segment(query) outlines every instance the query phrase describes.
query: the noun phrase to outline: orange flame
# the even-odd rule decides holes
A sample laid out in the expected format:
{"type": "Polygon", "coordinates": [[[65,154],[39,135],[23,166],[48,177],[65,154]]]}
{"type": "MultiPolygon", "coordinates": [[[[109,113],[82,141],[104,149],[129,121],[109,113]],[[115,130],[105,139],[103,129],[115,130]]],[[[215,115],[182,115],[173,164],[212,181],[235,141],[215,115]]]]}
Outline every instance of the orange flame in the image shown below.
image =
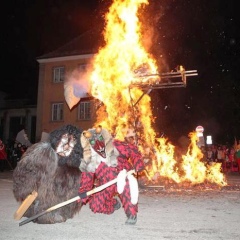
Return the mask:
{"type": "Polygon", "coordinates": [[[193,132],[189,134],[189,135],[191,139],[191,143],[185,156],[182,156],[183,161],[183,165],[182,166],[184,170],[185,174],[183,178],[183,180],[187,180],[194,184],[198,183],[202,183],[206,180],[212,183],[216,183],[219,185],[226,185],[223,174],[221,172],[221,165],[220,163],[216,163],[212,165],[207,165],[207,166],[200,160],[203,158],[203,154],[197,145],[198,137],[196,132],[193,132]]]}
{"type": "Polygon", "coordinates": [[[105,44],[98,52],[93,61],[93,70],[90,77],[91,87],[91,94],[97,99],[104,103],[97,112],[97,120],[96,124],[100,124],[111,131],[119,139],[124,139],[124,129],[129,128],[137,129],[139,150],[145,155],[151,156],[151,164],[148,168],[148,176],[150,180],[156,173],[174,180],[177,184],[182,181],[189,181],[193,183],[200,183],[206,179],[219,184],[223,184],[223,178],[217,165],[207,169],[201,161],[202,154],[196,145],[196,139],[194,134],[191,134],[191,144],[188,153],[182,157],[183,161],[177,168],[178,163],[174,158],[174,146],[169,143],[163,138],[156,139],[156,134],[152,126],[154,120],[151,108],[151,97],[138,87],[133,87],[134,83],[142,83],[143,80],[142,75],[147,74],[158,73],[157,69],[156,62],[152,56],[147,53],[142,43],[141,26],[138,13],[140,8],[148,4],[148,0],[114,0],[108,12],[105,16],[106,24],[104,32],[105,44]],[[181,168],[181,174],[177,171],[181,168]],[[210,175],[206,174],[210,171],[210,175]]]}
{"type": "Polygon", "coordinates": [[[145,94],[141,100],[141,104],[134,105],[143,94],[142,90],[130,87],[133,83],[141,80],[136,77],[138,73],[136,70],[144,66],[144,70],[152,73],[157,71],[155,61],[145,50],[141,42],[141,35],[140,31],[141,27],[137,13],[139,7],[143,4],[148,4],[148,0],[128,0],[123,1],[115,0],[106,15],[106,25],[104,34],[106,45],[100,49],[94,60],[94,69],[91,76],[91,94],[96,98],[103,102],[105,109],[98,112],[98,123],[102,124],[104,127],[111,128],[118,138],[122,139],[123,135],[122,131],[123,127],[132,128],[136,127],[137,122],[133,120],[138,118],[138,123],[145,122],[141,126],[146,137],[153,142],[154,138],[151,139],[150,134],[155,135],[153,131],[148,132],[148,129],[151,129],[152,115],[150,104],[151,99],[145,94]],[[107,121],[104,117],[103,112],[107,113],[107,121]]]}

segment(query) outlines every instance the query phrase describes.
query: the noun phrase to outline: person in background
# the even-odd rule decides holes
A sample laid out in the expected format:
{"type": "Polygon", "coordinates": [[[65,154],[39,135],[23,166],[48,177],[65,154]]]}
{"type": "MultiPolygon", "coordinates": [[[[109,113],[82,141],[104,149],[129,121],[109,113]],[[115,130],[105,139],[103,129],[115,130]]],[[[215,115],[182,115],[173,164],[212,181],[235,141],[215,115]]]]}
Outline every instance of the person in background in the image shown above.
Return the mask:
{"type": "Polygon", "coordinates": [[[232,147],[229,149],[228,158],[229,162],[233,162],[234,160],[234,156],[235,152],[234,147],[232,147]]]}
{"type": "Polygon", "coordinates": [[[235,156],[234,154],[235,158],[235,162],[236,161],[238,165],[238,170],[240,174],[240,145],[239,143],[236,147],[235,156]]]}
{"type": "Polygon", "coordinates": [[[0,170],[2,173],[5,169],[5,163],[7,160],[7,155],[5,145],[0,138],[0,170]]]}
{"type": "Polygon", "coordinates": [[[223,162],[223,158],[224,156],[222,146],[218,146],[217,151],[217,162],[222,164],[223,162]]]}
{"type": "Polygon", "coordinates": [[[212,148],[212,154],[213,162],[217,162],[217,146],[213,145],[212,148]]]}
{"type": "Polygon", "coordinates": [[[227,154],[226,169],[227,171],[231,171],[234,172],[235,170],[236,163],[234,157],[235,152],[234,147],[230,147],[228,152],[227,154]]]}
{"type": "Polygon", "coordinates": [[[210,164],[213,162],[213,152],[211,147],[208,147],[207,150],[206,154],[207,156],[207,163],[210,164]]]}

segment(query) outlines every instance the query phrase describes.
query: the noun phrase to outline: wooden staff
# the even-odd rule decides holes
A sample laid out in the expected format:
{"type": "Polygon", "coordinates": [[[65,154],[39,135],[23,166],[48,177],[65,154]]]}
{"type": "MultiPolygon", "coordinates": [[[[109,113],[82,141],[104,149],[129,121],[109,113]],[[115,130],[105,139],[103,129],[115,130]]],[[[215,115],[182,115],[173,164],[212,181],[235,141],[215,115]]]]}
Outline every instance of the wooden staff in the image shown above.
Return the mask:
{"type": "MultiPolygon", "coordinates": [[[[21,226],[32,221],[37,218],[45,214],[62,207],[76,201],[80,199],[86,198],[86,197],[98,192],[99,192],[108,187],[114,184],[115,183],[117,183],[117,178],[114,179],[104,184],[89,191],[81,193],[80,196],[77,196],[64,202],[58,204],[53,206],[42,212],[27,219],[19,223],[19,226],[21,226]]],[[[134,173],[135,172],[134,170],[130,170],[127,174],[129,175],[134,173]]]]}

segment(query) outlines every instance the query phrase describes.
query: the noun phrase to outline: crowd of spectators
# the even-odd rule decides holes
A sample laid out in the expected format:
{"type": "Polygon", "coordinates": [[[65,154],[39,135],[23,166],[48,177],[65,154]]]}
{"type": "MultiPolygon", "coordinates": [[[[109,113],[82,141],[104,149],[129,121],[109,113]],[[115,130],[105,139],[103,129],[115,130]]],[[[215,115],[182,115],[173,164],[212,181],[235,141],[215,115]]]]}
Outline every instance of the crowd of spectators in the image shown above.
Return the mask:
{"type": "Polygon", "coordinates": [[[202,149],[204,154],[204,158],[207,164],[212,164],[213,162],[217,162],[222,164],[222,171],[225,172],[239,172],[240,174],[240,143],[229,147],[226,145],[209,145],[202,149]]]}

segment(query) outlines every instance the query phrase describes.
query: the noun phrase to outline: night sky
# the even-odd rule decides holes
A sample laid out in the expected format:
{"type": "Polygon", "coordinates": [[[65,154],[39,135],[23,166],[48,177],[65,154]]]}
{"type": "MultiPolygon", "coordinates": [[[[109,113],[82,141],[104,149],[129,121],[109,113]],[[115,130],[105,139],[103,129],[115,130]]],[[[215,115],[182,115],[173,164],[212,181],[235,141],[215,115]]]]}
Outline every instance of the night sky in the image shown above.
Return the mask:
{"type": "MultiPolygon", "coordinates": [[[[178,65],[183,65],[186,70],[197,70],[199,76],[188,78],[186,88],[176,89],[155,90],[150,93],[153,100],[153,108],[157,118],[156,125],[160,133],[165,135],[172,139],[176,139],[182,135],[186,135],[198,125],[204,126],[206,134],[212,135],[216,143],[232,143],[235,137],[240,140],[240,81],[239,72],[240,60],[239,56],[240,48],[240,17],[236,1],[230,0],[226,1],[218,0],[149,0],[149,6],[141,10],[143,24],[146,35],[152,33],[152,46],[149,50],[157,60],[162,73],[173,69],[178,65]]],[[[11,0],[4,4],[3,19],[1,62],[6,73],[2,75],[1,86],[0,90],[10,93],[14,96],[26,96],[36,100],[38,74],[38,65],[36,58],[61,46],[91,28],[97,25],[101,26],[102,16],[111,2],[110,0],[27,0],[15,1],[11,0]]]]}

